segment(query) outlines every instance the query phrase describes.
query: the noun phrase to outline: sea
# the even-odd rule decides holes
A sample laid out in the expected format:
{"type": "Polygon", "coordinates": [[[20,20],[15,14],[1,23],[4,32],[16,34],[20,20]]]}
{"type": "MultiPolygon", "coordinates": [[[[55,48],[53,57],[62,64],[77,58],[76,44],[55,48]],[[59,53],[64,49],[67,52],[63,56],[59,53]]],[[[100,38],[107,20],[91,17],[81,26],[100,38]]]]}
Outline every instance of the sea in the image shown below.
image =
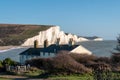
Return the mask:
{"type": "Polygon", "coordinates": [[[103,57],[109,57],[113,54],[112,53],[116,51],[115,49],[118,44],[117,41],[113,40],[105,40],[103,41],[92,41],[82,42],[78,43],[78,44],[83,46],[87,49],[91,51],[93,54],[93,55],[103,57]]]}
{"type": "MultiPolygon", "coordinates": [[[[103,41],[92,41],[82,42],[76,43],[80,45],[81,45],[92,52],[93,54],[93,55],[101,57],[110,57],[114,51],[117,45],[117,41],[113,40],[105,40],[103,41]]],[[[14,48],[6,50],[0,50],[0,60],[4,60],[6,58],[10,58],[15,61],[19,62],[19,56],[20,58],[19,54],[24,51],[28,49],[29,48],[24,47],[20,47],[18,48],[14,48]]]]}

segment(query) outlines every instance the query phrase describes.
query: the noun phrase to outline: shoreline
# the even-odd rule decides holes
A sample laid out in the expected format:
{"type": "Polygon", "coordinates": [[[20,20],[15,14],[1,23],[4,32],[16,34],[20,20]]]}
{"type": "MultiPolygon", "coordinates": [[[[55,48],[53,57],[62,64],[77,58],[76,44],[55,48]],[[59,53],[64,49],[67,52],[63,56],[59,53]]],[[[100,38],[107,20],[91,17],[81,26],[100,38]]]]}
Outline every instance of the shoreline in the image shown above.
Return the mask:
{"type": "Polygon", "coordinates": [[[17,46],[0,46],[0,50],[5,50],[10,49],[15,47],[19,47],[17,46]]]}

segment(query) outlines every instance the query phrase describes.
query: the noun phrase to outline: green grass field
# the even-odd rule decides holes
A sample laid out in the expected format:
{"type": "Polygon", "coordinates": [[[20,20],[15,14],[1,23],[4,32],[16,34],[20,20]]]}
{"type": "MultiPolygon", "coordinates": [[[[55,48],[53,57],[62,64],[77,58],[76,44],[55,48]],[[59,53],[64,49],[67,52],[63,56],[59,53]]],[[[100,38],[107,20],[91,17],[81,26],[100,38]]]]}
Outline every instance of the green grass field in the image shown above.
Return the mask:
{"type": "Polygon", "coordinates": [[[64,77],[53,77],[47,79],[58,80],[93,80],[93,77],[91,76],[68,76],[64,77]]]}
{"type": "MultiPolygon", "coordinates": [[[[51,80],[93,80],[93,77],[91,76],[60,76],[62,77],[58,76],[54,77],[56,76],[52,77],[49,77],[45,79],[48,80],[46,79],[51,80]]],[[[10,79],[3,77],[5,78],[0,78],[0,80],[13,80],[14,79],[25,80],[27,78],[8,78],[10,79]]],[[[39,78],[35,77],[37,78],[28,78],[31,79],[41,79],[43,78],[39,78]]]]}
{"type": "Polygon", "coordinates": [[[27,39],[32,37],[36,35],[39,35],[37,34],[41,31],[43,31],[48,29],[53,26],[51,25],[24,25],[10,24],[0,24],[0,38],[2,42],[0,42],[1,47],[2,46],[13,45],[20,45],[27,39]]]}

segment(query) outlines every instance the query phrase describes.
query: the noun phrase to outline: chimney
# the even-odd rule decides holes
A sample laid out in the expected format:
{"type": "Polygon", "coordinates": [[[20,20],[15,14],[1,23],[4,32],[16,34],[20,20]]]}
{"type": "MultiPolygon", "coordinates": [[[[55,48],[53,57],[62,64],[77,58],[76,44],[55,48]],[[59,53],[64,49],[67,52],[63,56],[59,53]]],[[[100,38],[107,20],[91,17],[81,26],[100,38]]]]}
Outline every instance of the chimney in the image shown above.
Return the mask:
{"type": "Polygon", "coordinates": [[[57,46],[59,46],[60,40],[60,38],[57,38],[56,45],[57,46]]]}
{"type": "Polygon", "coordinates": [[[38,48],[38,41],[36,39],[34,42],[34,48],[38,48]]]}
{"type": "Polygon", "coordinates": [[[44,42],[44,48],[48,47],[48,41],[47,38],[44,42]]]}
{"type": "Polygon", "coordinates": [[[73,38],[70,38],[69,41],[69,46],[75,45],[74,44],[73,38]]]}

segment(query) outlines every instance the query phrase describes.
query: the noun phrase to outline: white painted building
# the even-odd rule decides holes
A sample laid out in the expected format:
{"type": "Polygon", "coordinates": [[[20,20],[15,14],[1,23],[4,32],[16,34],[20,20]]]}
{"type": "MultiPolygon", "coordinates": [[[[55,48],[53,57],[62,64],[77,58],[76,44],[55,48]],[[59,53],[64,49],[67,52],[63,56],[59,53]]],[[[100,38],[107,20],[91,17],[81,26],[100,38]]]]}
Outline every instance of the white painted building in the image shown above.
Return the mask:
{"type": "Polygon", "coordinates": [[[66,51],[70,51],[71,53],[86,54],[90,55],[93,53],[82,46],[80,45],[67,45],[69,44],[63,45],[58,45],[54,44],[52,45],[51,45],[45,48],[30,48],[21,53],[20,54],[20,63],[23,64],[24,64],[26,60],[28,60],[36,58],[44,58],[53,57],[60,51],[64,51],[62,50],[66,51]]]}

